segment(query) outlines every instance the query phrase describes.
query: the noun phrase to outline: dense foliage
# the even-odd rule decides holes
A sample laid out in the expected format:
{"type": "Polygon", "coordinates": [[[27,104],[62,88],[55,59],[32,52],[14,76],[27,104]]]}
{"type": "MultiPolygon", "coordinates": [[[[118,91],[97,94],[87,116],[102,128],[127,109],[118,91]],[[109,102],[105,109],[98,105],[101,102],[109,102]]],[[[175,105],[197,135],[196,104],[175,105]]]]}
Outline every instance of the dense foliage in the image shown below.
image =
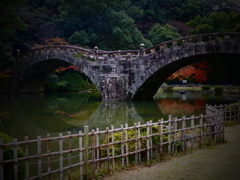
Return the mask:
{"type": "MultiPolygon", "coordinates": [[[[14,163],[12,162],[13,163],[9,163],[5,165],[4,166],[4,179],[9,180],[14,179],[14,163]]],[[[12,146],[8,146],[3,148],[3,154],[4,160],[13,159],[14,154],[14,150],[12,146]]],[[[3,143],[7,144],[8,143],[13,143],[13,138],[4,133],[0,131],[0,139],[3,139],[3,143]]],[[[24,179],[25,173],[25,165],[23,164],[18,164],[18,179],[24,179]]],[[[17,158],[24,157],[24,152],[22,148],[20,147],[18,147],[17,152],[17,158]]]]}
{"type": "Polygon", "coordinates": [[[160,0],[86,0],[0,0],[0,7],[0,76],[8,76],[10,71],[13,67],[18,48],[22,54],[23,53],[34,47],[38,47],[42,45],[61,44],[71,44],[89,48],[96,46],[104,50],[134,49],[138,49],[141,43],[148,47],[161,42],[190,34],[195,34],[213,32],[240,31],[240,18],[239,7],[235,4],[226,0],[160,0]]]}
{"type": "Polygon", "coordinates": [[[70,66],[66,68],[62,67],[61,67],[56,70],[54,74],[50,75],[47,80],[45,86],[45,90],[48,91],[75,91],[84,90],[91,86],[90,85],[89,81],[85,74],[80,72],[75,66],[70,66]]]}
{"type": "Polygon", "coordinates": [[[181,80],[185,79],[189,82],[197,82],[202,83],[206,81],[207,79],[207,74],[209,70],[208,62],[204,61],[201,62],[186,66],[180,69],[171,75],[168,79],[168,80],[172,80],[176,79],[180,81],[183,81],[181,80]]]}

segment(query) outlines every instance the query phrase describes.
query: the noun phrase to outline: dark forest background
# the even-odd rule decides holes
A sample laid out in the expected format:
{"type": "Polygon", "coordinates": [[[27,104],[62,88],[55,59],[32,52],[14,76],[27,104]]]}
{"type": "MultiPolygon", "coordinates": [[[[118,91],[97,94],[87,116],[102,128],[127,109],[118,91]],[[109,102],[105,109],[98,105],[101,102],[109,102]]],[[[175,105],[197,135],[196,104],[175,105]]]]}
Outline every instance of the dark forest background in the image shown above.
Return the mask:
{"type": "MultiPolygon", "coordinates": [[[[139,44],[144,43],[146,48],[164,41],[189,35],[218,32],[240,32],[240,16],[239,7],[234,3],[227,0],[123,0],[10,0],[1,0],[0,5],[0,78],[1,84],[9,83],[17,50],[23,53],[33,48],[47,45],[66,44],[77,45],[86,48],[92,48],[97,45],[99,49],[106,50],[110,50],[139,49],[139,44]]],[[[205,83],[227,83],[238,84],[239,75],[238,70],[240,63],[234,59],[214,59],[208,63],[208,76],[205,83]]],[[[70,73],[76,73],[77,69],[65,68],[70,73]]],[[[50,80],[58,82],[54,73],[50,80]]]]}

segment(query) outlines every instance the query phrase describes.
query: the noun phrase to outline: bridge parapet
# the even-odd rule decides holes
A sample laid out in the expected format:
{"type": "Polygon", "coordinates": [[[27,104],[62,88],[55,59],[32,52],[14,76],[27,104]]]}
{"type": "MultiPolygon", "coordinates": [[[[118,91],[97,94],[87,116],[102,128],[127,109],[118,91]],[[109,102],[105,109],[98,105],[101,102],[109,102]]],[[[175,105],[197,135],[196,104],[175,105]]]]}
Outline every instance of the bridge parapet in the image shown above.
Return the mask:
{"type": "Polygon", "coordinates": [[[170,48],[174,48],[178,46],[185,46],[189,44],[200,44],[204,42],[205,43],[214,44],[220,41],[232,40],[236,40],[239,41],[240,39],[240,33],[213,33],[209,34],[205,34],[189,36],[163,42],[153,46],[145,49],[145,54],[152,54],[156,52],[160,51],[164,49],[170,48]]]}
{"type": "Polygon", "coordinates": [[[98,50],[98,47],[96,46],[95,45],[94,49],[86,49],[75,46],[63,45],[55,45],[51,46],[46,46],[34,49],[33,49],[27,53],[22,55],[20,58],[21,59],[25,59],[26,57],[30,57],[36,55],[44,53],[42,52],[60,51],[64,51],[72,53],[76,58],[80,57],[80,58],[92,61],[96,61],[101,62],[108,61],[109,59],[118,58],[116,59],[126,60],[130,60],[130,59],[143,56],[143,51],[139,50],[124,50],[112,51],[108,51],[98,50]]]}
{"type": "Polygon", "coordinates": [[[60,51],[66,51],[71,52],[77,56],[75,57],[79,57],[84,58],[88,60],[101,62],[102,61],[106,61],[113,58],[116,58],[124,60],[130,60],[134,58],[140,58],[148,54],[152,54],[156,52],[163,50],[161,49],[174,48],[178,46],[185,46],[192,43],[192,44],[207,43],[212,44],[216,43],[220,41],[233,40],[240,40],[240,33],[212,33],[210,34],[204,34],[184,37],[160,43],[148,48],[144,49],[144,45],[143,44],[139,45],[141,46],[139,50],[125,50],[111,51],[107,51],[99,50],[97,46],[93,49],[85,49],[80,47],[74,46],[64,45],[60,45],[46,46],[39,48],[33,49],[26,54],[25,54],[20,58],[23,59],[26,57],[42,53],[42,52],[53,51],[53,50],[60,51]]]}

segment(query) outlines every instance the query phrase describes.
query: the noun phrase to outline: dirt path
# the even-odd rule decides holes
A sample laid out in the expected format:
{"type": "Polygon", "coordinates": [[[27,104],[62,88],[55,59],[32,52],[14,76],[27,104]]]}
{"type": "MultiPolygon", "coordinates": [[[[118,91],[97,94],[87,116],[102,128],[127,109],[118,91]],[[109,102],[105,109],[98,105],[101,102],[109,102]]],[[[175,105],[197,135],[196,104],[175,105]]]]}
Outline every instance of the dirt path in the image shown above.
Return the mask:
{"type": "Polygon", "coordinates": [[[225,140],[228,142],[223,144],[213,146],[207,149],[197,150],[190,154],[186,155],[182,157],[177,157],[165,162],[161,163],[148,167],[140,168],[136,170],[130,171],[115,172],[111,177],[105,177],[105,180],[151,180],[240,180],[240,125],[236,125],[234,126],[225,128],[225,140]]]}

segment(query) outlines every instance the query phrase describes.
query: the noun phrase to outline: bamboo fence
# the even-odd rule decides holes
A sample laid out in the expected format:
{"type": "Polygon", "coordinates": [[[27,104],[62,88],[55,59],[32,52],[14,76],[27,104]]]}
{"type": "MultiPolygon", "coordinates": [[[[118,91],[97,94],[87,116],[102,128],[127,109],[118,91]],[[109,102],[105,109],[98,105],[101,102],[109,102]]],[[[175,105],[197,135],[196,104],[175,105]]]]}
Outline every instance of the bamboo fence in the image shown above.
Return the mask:
{"type": "Polygon", "coordinates": [[[72,173],[71,169],[75,168],[79,168],[79,179],[84,179],[90,176],[93,180],[99,171],[104,167],[108,173],[115,171],[117,161],[123,168],[129,166],[130,162],[139,163],[143,160],[150,161],[156,153],[161,157],[165,154],[172,154],[178,151],[184,151],[189,148],[201,147],[204,141],[212,141],[216,142],[218,138],[224,139],[224,121],[239,121],[240,103],[235,104],[215,106],[206,105],[206,115],[193,116],[180,118],[169,116],[168,120],[161,119],[156,122],[149,121],[145,124],[135,123],[134,126],[129,127],[127,123],[119,128],[109,127],[102,131],[98,128],[92,129],[90,133],[87,125],[82,133],[80,130],[78,134],[72,134],[69,131],[67,135],[60,133],[58,137],[51,137],[49,133],[45,139],[38,135],[37,139],[31,140],[26,136],[24,141],[18,141],[15,137],[12,143],[5,143],[0,139],[0,180],[4,179],[5,167],[11,166],[14,179],[20,179],[19,176],[20,167],[24,167],[24,179],[51,179],[53,175],[58,175],[60,180],[67,176],[71,180],[72,173]],[[8,148],[12,148],[12,158],[8,159],[4,158],[4,150],[8,148]],[[18,157],[19,148],[24,151],[24,157],[18,157]]]}

